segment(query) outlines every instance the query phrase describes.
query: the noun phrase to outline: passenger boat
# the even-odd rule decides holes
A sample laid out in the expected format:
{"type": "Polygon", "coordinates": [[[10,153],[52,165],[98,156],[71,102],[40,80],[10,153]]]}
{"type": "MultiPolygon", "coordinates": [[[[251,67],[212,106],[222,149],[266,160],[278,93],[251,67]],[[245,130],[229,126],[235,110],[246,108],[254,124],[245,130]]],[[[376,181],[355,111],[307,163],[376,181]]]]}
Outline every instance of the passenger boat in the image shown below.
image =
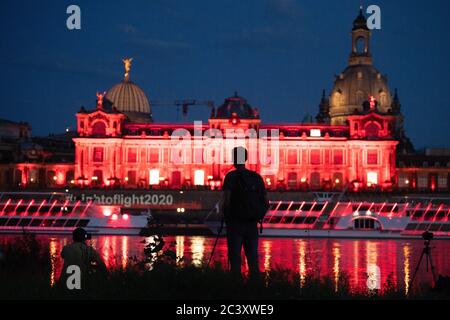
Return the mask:
{"type": "Polygon", "coordinates": [[[147,226],[150,213],[122,213],[120,206],[112,205],[99,205],[92,202],[82,202],[79,200],[72,201],[65,193],[0,193],[0,233],[33,233],[56,234],[70,234],[75,228],[80,227],[84,228],[88,233],[95,235],[137,235],[147,226]]]}
{"type": "MultiPolygon", "coordinates": [[[[270,203],[270,208],[263,221],[263,230],[261,236],[270,237],[319,237],[342,238],[387,238],[391,239],[402,238],[421,238],[425,231],[433,232],[435,238],[442,239],[450,239],[450,206],[445,204],[423,203],[414,203],[410,202],[398,203],[351,201],[342,202],[338,201],[314,201],[310,202],[302,201],[275,201],[270,203]]],[[[214,234],[218,234],[221,224],[219,211],[215,210],[208,215],[205,222],[214,234]]]]}

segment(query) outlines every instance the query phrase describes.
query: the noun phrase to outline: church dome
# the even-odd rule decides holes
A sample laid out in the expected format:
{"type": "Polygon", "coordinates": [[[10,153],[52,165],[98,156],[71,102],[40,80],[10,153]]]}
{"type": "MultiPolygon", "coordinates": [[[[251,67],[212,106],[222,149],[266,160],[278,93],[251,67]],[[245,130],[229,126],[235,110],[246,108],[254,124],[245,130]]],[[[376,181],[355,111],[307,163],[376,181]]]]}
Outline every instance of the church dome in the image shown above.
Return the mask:
{"type": "Polygon", "coordinates": [[[151,110],[149,102],[143,90],[133,82],[129,80],[129,71],[131,64],[131,59],[124,59],[125,69],[125,79],[108,90],[106,94],[106,99],[111,102],[113,107],[119,111],[125,113],[132,120],[151,120],[151,110]]]}
{"type": "Polygon", "coordinates": [[[336,118],[341,121],[341,116],[349,115],[355,112],[364,112],[363,103],[368,101],[370,96],[373,96],[377,102],[377,112],[387,113],[391,107],[392,103],[392,98],[387,84],[387,80],[374,66],[362,64],[363,65],[355,65],[347,67],[336,79],[330,97],[330,115],[332,119],[336,118]]]}
{"type": "Polygon", "coordinates": [[[219,118],[229,118],[233,116],[233,114],[242,119],[249,118],[257,118],[258,116],[254,109],[250,106],[245,98],[239,96],[236,92],[235,95],[225,99],[224,103],[219,107],[218,106],[216,117],[219,118]]]}
{"type": "Polygon", "coordinates": [[[113,103],[113,106],[118,110],[122,112],[133,112],[150,113],[150,106],[147,98],[143,90],[139,86],[134,83],[130,81],[122,81],[121,83],[114,85],[111,89],[107,91],[106,98],[113,103]]]}
{"type": "Polygon", "coordinates": [[[357,112],[364,112],[368,101],[372,95],[376,101],[376,111],[382,113],[388,113],[392,107],[392,98],[387,83],[387,79],[373,66],[372,57],[370,50],[370,31],[367,27],[366,19],[361,8],[359,14],[353,23],[352,36],[352,48],[349,59],[349,63],[346,69],[336,77],[329,99],[329,115],[331,120],[331,124],[338,125],[346,124],[346,117],[357,112]]]}

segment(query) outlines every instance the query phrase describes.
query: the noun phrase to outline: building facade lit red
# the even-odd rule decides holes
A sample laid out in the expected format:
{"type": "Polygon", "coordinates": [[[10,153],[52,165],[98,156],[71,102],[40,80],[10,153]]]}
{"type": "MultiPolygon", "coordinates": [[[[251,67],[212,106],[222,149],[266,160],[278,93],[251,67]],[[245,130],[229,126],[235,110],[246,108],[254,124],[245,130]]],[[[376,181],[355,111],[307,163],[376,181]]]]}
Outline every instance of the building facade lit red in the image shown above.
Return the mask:
{"type": "Polygon", "coordinates": [[[390,187],[395,181],[395,158],[397,141],[393,137],[393,127],[396,117],[378,114],[374,109],[363,115],[348,116],[350,125],[311,124],[263,124],[257,113],[242,97],[235,95],[227,99],[212,115],[207,124],[172,124],[129,122],[127,116],[113,108],[109,110],[100,105],[91,112],[83,110],[77,114],[78,137],[74,139],[76,152],[75,163],[75,176],[78,184],[107,186],[117,184],[123,187],[164,186],[171,188],[198,186],[219,187],[225,175],[231,168],[231,149],[238,145],[245,146],[249,152],[249,168],[258,171],[263,177],[268,188],[295,189],[303,188],[318,189],[340,189],[350,183],[362,186],[375,186],[390,187]]]}

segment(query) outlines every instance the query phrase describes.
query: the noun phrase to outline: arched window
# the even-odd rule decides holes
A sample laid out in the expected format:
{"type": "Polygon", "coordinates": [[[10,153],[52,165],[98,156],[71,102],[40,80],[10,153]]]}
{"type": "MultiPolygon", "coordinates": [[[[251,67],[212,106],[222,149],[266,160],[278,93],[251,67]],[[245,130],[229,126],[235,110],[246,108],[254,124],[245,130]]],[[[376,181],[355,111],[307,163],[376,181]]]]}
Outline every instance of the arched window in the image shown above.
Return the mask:
{"type": "Polygon", "coordinates": [[[56,172],[52,170],[48,170],[50,171],[47,171],[47,176],[46,181],[47,179],[47,185],[52,185],[56,183],[56,172]]]}
{"type": "Polygon", "coordinates": [[[104,158],[104,151],[103,147],[94,147],[93,150],[93,161],[96,162],[103,162],[104,158]]]}
{"type": "Polygon", "coordinates": [[[310,181],[310,185],[312,189],[319,189],[321,185],[320,177],[320,173],[318,172],[312,172],[311,174],[310,181]]]}
{"type": "Polygon", "coordinates": [[[366,136],[370,138],[374,138],[379,137],[379,126],[375,123],[374,122],[370,122],[370,123],[366,125],[365,130],[366,136]]]}
{"type": "Polygon", "coordinates": [[[365,39],[364,37],[360,37],[356,39],[355,47],[356,51],[356,53],[360,54],[365,53],[365,39]]]}
{"type": "Polygon", "coordinates": [[[387,102],[387,98],[386,93],[384,93],[384,92],[380,94],[380,102],[381,106],[384,106],[382,107],[386,106],[387,102]]]}
{"type": "Polygon", "coordinates": [[[69,170],[68,172],[67,170],[66,177],[66,184],[72,184],[74,181],[74,172],[73,170],[69,170]]]}
{"type": "Polygon", "coordinates": [[[96,121],[92,127],[92,134],[96,136],[105,136],[106,134],[106,124],[102,121],[96,121]]]}
{"type": "Polygon", "coordinates": [[[289,172],[288,175],[287,179],[288,183],[288,188],[292,189],[296,189],[297,187],[297,173],[295,172],[289,172]]]}
{"type": "Polygon", "coordinates": [[[171,175],[171,186],[174,188],[179,188],[181,185],[181,172],[179,171],[173,171],[171,175]]]}
{"type": "Polygon", "coordinates": [[[132,170],[130,171],[128,171],[128,173],[125,179],[125,180],[128,184],[132,185],[136,184],[136,171],[132,170]]]}

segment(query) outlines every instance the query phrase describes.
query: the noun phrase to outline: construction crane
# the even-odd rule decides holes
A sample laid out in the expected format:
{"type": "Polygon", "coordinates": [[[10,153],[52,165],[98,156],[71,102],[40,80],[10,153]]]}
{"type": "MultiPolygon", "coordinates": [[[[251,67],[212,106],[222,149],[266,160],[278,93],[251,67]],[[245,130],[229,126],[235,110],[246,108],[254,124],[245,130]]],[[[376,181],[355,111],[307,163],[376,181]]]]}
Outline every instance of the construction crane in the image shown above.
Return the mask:
{"type": "Polygon", "coordinates": [[[179,119],[180,107],[181,107],[183,118],[185,121],[188,113],[189,107],[194,106],[206,106],[210,108],[212,110],[214,107],[214,102],[210,100],[185,99],[184,100],[166,101],[150,101],[151,106],[157,106],[155,107],[164,106],[173,106],[177,107],[177,122],[179,119]]]}

